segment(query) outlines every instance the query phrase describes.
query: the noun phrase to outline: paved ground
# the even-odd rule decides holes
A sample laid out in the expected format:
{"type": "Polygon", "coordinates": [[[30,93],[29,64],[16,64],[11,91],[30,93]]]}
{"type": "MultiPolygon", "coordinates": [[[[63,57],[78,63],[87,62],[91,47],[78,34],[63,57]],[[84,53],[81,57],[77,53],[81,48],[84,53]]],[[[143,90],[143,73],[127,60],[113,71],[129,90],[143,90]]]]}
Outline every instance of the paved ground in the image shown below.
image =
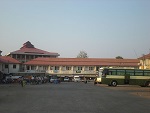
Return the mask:
{"type": "Polygon", "coordinates": [[[142,98],[138,96],[131,94],[130,94],[128,90],[115,90],[113,86],[113,88],[109,88],[105,86],[97,86],[99,85],[94,86],[94,85],[90,83],[86,84],[82,83],[67,83],[55,84],[51,84],[47,83],[49,84],[35,85],[27,85],[27,86],[23,88],[19,85],[0,85],[0,113],[149,113],[150,111],[150,99],[148,98],[142,98]]]}
{"type": "Polygon", "coordinates": [[[132,94],[136,96],[138,96],[142,98],[145,98],[150,99],[150,87],[143,87],[135,85],[119,85],[116,87],[111,87],[107,85],[101,84],[96,85],[98,86],[108,88],[112,90],[126,91],[126,93],[132,94]]]}

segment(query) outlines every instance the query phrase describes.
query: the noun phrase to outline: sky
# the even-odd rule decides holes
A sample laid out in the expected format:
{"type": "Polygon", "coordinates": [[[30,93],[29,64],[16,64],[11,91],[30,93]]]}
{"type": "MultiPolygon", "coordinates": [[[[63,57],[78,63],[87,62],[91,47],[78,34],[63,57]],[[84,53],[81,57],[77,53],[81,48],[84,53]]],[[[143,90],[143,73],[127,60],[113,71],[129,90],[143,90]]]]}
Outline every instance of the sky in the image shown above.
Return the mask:
{"type": "Polygon", "coordinates": [[[150,0],[0,0],[0,50],[3,51],[1,55],[5,55],[11,52],[18,50],[22,47],[25,42],[30,41],[36,48],[44,50],[50,52],[55,52],[60,54],[60,57],[67,58],[75,58],[81,51],[85,51],[89,58],[114,58],[117,56],[121,56],[124,58],[136,58],[140,57],[144,54],[150,53],[150,0]]]}

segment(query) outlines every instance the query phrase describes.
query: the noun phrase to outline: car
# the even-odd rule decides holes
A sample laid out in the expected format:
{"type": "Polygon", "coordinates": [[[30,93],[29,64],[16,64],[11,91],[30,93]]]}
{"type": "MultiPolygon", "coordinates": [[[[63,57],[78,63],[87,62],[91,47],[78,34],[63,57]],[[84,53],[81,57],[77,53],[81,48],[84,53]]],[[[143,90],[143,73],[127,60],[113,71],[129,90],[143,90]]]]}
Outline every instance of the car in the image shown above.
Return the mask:
{"type": "Polygon", "coordinates": [[[73,81],[76,82],[81,82],[81,78],[78,76],[74,76],[73,81]]]}
{"type": "Polygon", "coordinates": [[[55,79],[54,78],[50,78],[50,83],[53,83],[55,79]]]}
{"type": "Polygon", "coordinates": [[[69,77],[64,77],[64,82],[69,82],[70,78],[69,80],[69,77]]]}
{"type": "Polygon", "coordinates": [[[50,81],[50,83],[57,83],[55,84],[60,83],[60,79],[56,78],[51,78],[50,81]]]}
{"type": "Polygon", "coordinates": [[[50,83],[60,83],[60,79],[55,75],[53,76],[51,76],[50,81],[50,83]]]}

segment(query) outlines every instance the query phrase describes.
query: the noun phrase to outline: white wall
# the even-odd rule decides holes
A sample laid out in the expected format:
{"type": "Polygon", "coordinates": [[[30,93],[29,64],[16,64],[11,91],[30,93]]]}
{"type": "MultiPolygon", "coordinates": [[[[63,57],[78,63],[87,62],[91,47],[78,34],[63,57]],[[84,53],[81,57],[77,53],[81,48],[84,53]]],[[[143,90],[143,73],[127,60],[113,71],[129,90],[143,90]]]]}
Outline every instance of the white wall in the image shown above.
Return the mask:
{"type": "Polygon", "coordinates": [[[4,64],[3,66],[4,72],[5,73],[7,74],[11,73],[15,73],[19,72],[19,66],[21,65],[17,64],[8,64],[8,65],[8,68],[5,68],[5,65],[7,65],[7,64],[4,64]],[[16,65],[16,68],[13,68],[13,65],[16,65]]]}

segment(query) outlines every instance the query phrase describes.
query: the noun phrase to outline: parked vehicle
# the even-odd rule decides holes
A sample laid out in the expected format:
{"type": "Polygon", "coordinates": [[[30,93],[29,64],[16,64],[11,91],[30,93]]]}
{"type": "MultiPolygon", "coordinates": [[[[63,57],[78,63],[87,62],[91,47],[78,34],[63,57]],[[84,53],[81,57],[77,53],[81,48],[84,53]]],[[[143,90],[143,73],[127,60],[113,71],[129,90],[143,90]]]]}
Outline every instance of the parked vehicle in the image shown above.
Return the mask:
{"type": "Polygon", "coordinates": [[[69,77],[65,76],[67,77],[64,77],[64,82],[69,82],[69,80],[70,82],[69,77]]]}
{"type": "Polygon", "coordinates": [[[53,75],[51,76],[49,81],[51,82],[49,83],[60,83],[60,80],[57,75],[53,75]]]}
{"type": "Polygon", "coordinates": [[[74,76],[73,79],[74,82],[80,82],[81,80],[82,79],[78,76],[74,76]]]}
{"type": "Polygon", "coordinates": [[[104,84],[108,84],[108,86],[112,86],[123,85],[127,84],[132,85],[137,85],[145,87],[150,85],[150,70],[138,69],[119,69],[113,68],[115,69],[109,68],[104,69],[102,70],[101,83],[104,84]]]}

